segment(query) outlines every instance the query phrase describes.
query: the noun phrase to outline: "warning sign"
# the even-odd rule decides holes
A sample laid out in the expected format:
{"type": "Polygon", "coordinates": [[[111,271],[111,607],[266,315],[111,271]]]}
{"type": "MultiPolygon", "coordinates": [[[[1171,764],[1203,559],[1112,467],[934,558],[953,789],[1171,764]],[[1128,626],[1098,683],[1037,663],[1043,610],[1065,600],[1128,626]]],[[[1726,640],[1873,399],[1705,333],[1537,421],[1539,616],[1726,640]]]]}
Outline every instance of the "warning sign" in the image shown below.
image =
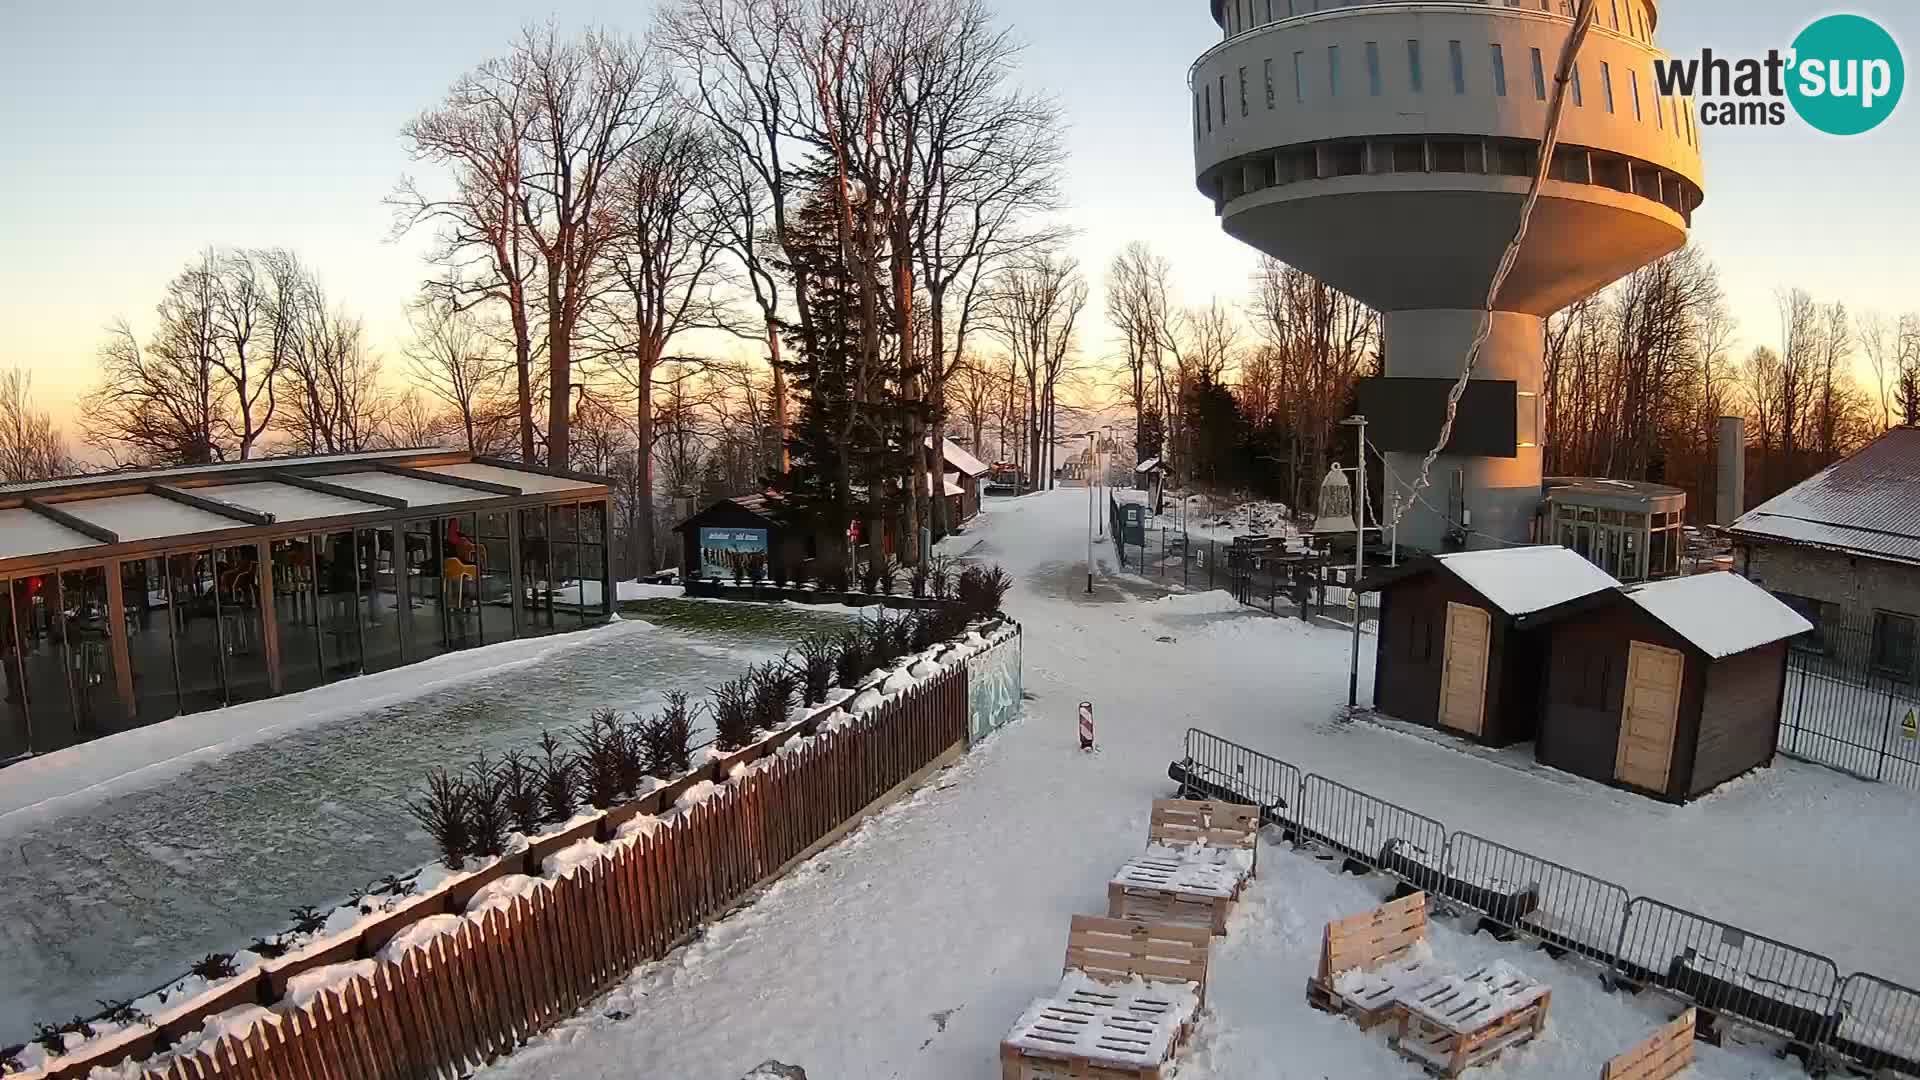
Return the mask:
{"type": "Polygon", "coordinates": [[[1916,715],[1916,709],[1909,709],[1902,723],[1903,737],[1907,740],[1913,740],[1920,739],[1920,716],[1916,715]]]}

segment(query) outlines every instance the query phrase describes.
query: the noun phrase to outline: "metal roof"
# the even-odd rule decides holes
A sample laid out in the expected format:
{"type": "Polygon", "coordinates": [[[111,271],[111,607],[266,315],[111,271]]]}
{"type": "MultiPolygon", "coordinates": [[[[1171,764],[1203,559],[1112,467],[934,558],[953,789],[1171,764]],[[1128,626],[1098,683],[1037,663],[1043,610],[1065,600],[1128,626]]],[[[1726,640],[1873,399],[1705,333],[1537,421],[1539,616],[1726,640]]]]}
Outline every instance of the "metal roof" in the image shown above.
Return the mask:
{"type": "Polygon", "coordinates": [[[1920,563],[1920,427],[1893,428],[1866,447],[1741,516],[1728,530],[1736,539],[1810,545],[1895,561],[1920,563]]]}
{"type": "Polygon", "coordinates": [[[605,498],[609,484],[595,477],[492,459],[474,459],[464,452],[435,449],[383,451],[322,457],[283,458],[88,475],[0,487],[0,572],[11,574],[70,562],[145,555],[188,544],[246,542],[249,529],[263,537],[297,532],[304,522],[324,523],[323,528],[349,527],[457,507],[462,511],[563,501],[572,494],[587,499],[605,498]]]}

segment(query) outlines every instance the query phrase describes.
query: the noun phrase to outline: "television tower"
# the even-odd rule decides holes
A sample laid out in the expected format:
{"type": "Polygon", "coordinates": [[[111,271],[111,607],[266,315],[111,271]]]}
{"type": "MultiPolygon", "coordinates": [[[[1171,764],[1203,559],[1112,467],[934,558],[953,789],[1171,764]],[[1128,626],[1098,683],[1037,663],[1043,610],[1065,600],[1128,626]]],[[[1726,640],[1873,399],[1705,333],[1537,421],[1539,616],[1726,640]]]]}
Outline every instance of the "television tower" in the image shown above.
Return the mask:
{"type": "MultiPolygon", "coordinates": [[[[1386,501],[1407,503],[1485,310],[1496,267],[1513,238],[1537,165],[1560,59],[1577,9],[1573,0],[1397,2],[1390,0],[1208,0],[1225,38],[1196,61],[1190,75],[1197,179],[1230,234],[1383,312],[1384,377],[1362,384],[1361,404],[1389,470],[1386,501]]],[[[1596,14],[1568,84],[1556,152],[1517,262],[1497,296],[1489,330],[1447,449],[1399,526],[1401,543],[1429,551],[1527,541],[1541,495],[1546,317],[1685,244],[1692,213],[1703,201],[1699,135],[1690,100],[1658,96],[1654,70],[1657,5],[1649,0],[1595,0],[1596,14]]]]}

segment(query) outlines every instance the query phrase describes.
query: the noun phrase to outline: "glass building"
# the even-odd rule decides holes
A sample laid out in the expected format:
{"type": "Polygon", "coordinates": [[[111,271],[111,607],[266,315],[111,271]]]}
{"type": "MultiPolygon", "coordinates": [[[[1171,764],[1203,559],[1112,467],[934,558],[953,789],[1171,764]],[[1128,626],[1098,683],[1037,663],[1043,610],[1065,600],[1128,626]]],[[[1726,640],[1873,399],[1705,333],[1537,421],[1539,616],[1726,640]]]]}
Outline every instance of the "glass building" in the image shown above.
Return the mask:
{"type": "Polygon", "coordinates": [[[1687,494],[1681,489],[1661,484],[1578,477],[1551,477],[1544,482],[1546,497],[1540,511],[1545,517],[1542,541],[1568,547],[1626,584],[1677,575],[1684,543],[1682,531],[1687,494]]]}
{"type": "Polygon", "coordinates": [[[597,625],[611,616],[608,483],[602,478],[443,451],[408,450],[129,472],[0,487],[0,764],[183,714],[293,692],[479,645],[597,625]]]}

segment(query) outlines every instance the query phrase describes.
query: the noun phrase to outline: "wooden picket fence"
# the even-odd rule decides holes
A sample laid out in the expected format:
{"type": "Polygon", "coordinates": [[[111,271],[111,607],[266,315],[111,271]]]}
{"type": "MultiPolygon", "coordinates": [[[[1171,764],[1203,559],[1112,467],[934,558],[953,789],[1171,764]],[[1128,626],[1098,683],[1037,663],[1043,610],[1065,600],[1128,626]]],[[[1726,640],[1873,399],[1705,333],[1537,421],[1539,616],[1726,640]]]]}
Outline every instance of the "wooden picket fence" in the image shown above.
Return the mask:
{"type": "Polygon", "coordinates": [[[414,950],[321,992],[300,1008],[285,1003],[251,1027],[155,1062],[142,1073],[143,1080],[197,1080],[214,1077],[254,1080],[454,1079],[558,1023],[647,961],[663,957],[709,919],[722,915],[863,810],[966,741],[968,710],[966,672],[963,664],[842,727],[767,753],[703,802],[663,820],[652,833],[620,841],[608,855],[414,950]]]}

